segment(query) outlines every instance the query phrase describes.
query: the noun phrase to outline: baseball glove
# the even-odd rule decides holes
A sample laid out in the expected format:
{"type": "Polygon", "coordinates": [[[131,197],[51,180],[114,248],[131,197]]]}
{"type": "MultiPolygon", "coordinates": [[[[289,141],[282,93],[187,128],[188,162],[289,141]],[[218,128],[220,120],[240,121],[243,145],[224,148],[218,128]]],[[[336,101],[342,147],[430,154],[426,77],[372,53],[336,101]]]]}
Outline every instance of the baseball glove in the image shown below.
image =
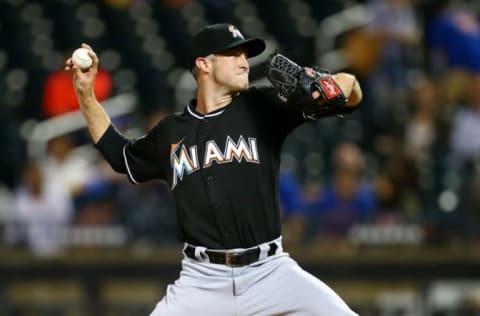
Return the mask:
{"type": "Polygon", "coordinates": [[[350,112],[346,105],[347,99],[341,89],[328,71],[319,68],[315,66],[311,68],[300,66],[293,61],[278,53],[274,53],[269,58],[267,69],[267,77],[278,94],[280,98],[287,102],[287,104],[307,113],[319,114],[319,116],[325,116],[350,112]],[[317,99],[312,98],[312,94],[315,90],[320,93],[320,97],[317,99]]]}

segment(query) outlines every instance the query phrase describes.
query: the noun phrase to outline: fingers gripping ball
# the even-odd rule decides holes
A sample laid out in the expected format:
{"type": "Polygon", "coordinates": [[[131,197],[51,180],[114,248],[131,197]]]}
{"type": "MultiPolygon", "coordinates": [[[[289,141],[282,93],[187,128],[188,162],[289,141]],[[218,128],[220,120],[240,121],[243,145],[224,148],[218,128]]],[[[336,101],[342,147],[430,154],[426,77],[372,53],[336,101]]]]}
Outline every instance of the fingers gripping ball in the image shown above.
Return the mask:
{"type": "Polygon", "coordinates": [[[308,112],[330,111],[339,112],[346,104],[347,100],[341,89],[335,81],[330,73],[316,67],[312,68],[302,67],[286,57],[277,53],[273,53],[270,57],[267,67],[267,77],[281,98],[288,100],[288,103],[298,109],[308,112]],[[320,94],[320,98],[313,100],[312,93],[317,90],[320,94]]]}
{"type": "Polygon", "coordinates": [[[72,63],[81,69],[84,70],[88,68],[92,65],[93,61],[91,57],[89,56],[88,51],[86,48],[78,48],[73,52],[72,57],[72,63]]]}

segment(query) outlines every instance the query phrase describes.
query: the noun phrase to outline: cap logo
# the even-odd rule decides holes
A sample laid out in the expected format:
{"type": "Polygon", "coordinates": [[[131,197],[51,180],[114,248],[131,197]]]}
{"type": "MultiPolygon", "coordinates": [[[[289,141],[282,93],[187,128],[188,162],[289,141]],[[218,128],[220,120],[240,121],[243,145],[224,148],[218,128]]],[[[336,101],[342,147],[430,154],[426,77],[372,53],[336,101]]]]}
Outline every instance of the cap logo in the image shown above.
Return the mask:
{"type": "Polygon", "coordinates": [[[231,34],[232,32],[232,36],[235,38],[239,37],[239,39],[240,37],[243,41],[244,37],[238,29],[233,25],[229,25],[228,30],[231,34]]]}

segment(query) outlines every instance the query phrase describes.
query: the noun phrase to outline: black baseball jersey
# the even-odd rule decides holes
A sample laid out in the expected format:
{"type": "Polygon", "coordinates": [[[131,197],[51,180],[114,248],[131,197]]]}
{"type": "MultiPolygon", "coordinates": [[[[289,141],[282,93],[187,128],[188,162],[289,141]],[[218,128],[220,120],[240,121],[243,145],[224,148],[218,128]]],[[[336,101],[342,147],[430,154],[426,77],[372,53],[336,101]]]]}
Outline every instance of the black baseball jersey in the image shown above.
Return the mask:
{"type": "MultiPolygon", "coordinates": [[[[181,113],[171,115],[159,122],[147,135],[127,143],[121,148],[123,159],[122,166],[114,169],[127,173],[131,182],[138,183],[153,179],[162,179],[168,182],[176,200],[178,233],[179,240],[213,249],[247,248],[280,237],[281,231],[278,191],[281,146],[288,133],[297,126],[309,118],[302,112],[289,108],[279,99],[271,88],[252,88],[234,97],[231,103],[222,109],[204,115],[195,111],[195,99],[181,113]]],[[[109,162],[112,155],[102,148],[108,147],[114,130],[110,128],[97,145],[109,162]]]]}

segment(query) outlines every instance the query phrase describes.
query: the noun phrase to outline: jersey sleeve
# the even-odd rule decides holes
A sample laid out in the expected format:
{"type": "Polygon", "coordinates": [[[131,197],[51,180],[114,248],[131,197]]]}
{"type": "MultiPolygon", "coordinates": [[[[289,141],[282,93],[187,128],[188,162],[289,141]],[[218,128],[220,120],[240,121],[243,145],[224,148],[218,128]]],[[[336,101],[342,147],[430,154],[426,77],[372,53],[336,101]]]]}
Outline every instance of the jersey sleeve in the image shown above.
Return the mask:
{"type": "Polygon", "coordinates": [[[273,119],[274,127],[278,129],[277,131],[285,135],[306,121],[315,120],[322,118],[334,116],[338,116],[342,117],[343,115],[348,114],[356,110],[359,107],[327,107],[329,106],[320,107],[316,112],[305,112],[297,108],[293,105],[289,104],[287,100],[283,100],[277,93],[273,87],[256,88],[256,92],[260,94],[263,101],[264,115],[268,116],[273,119]]]}
{"type": "Polygon", "coordinates": [[[158,128],[154,127],[150,132],[143,136],[133,140],[131,140],[125,144],[122,150],[122,154],[126,172],[130,181],[136,184],[154,179],[164,179],[163,173],[161,168],[162,164],[161,162],[162,158],[160,151],[158,132],[158,128]]]}
{"type": "Polygon", "coordinates": [[[100,152],[105,159],[115,171],[123,174],[127,174],[130,181],[136,184],[142,182],[153,179],[164,179],[162,170],[160,166],[162,165],[160,150],[158,143],[158,125],[145,135],[136,139],[130,140],[125,137],[111,124],[97,144],[94,145],[100,152]]]}
{"type": "Polygon", "coordinates": [[[111,123],[110,125],[99,141],[93,146],[101,153],[105,160],[109,163],[113,170],[117,172],[125,174],[126,172],[124,161],[122,157],[122,151],[124,146],[128,141],[111,123]]]}
{"type": "Polygon", "coordinates": [[[165,179],[165,175],[167,171],[163,170],[161,166],[169,165],[169,158],[168,151],[171,149],[166,145],[160,145],[162,142],[161,136],[163,132],[160,131],[162,122],[160,122],[149,132],[141,137],[131,140],[122,135],[113,125],[110,125],[98,142],[94,145],[113,169],[117,172],[128,175],[129,180],[135,184],[154,179],[165,179]]]}
{"type": "Polygon", "coordinates": [[[271,126],[279,136],[286,136],[291,131],[306,121],[317,118],[311,117],[303,112],[292,107],[289,107],[287,102],[281,99],[277,94],[273,88],[269,87],[255,89],[261,99],[260,109],[261,108],[260,112],[265,117],[265,121],[268,121],[271,126]]]}

